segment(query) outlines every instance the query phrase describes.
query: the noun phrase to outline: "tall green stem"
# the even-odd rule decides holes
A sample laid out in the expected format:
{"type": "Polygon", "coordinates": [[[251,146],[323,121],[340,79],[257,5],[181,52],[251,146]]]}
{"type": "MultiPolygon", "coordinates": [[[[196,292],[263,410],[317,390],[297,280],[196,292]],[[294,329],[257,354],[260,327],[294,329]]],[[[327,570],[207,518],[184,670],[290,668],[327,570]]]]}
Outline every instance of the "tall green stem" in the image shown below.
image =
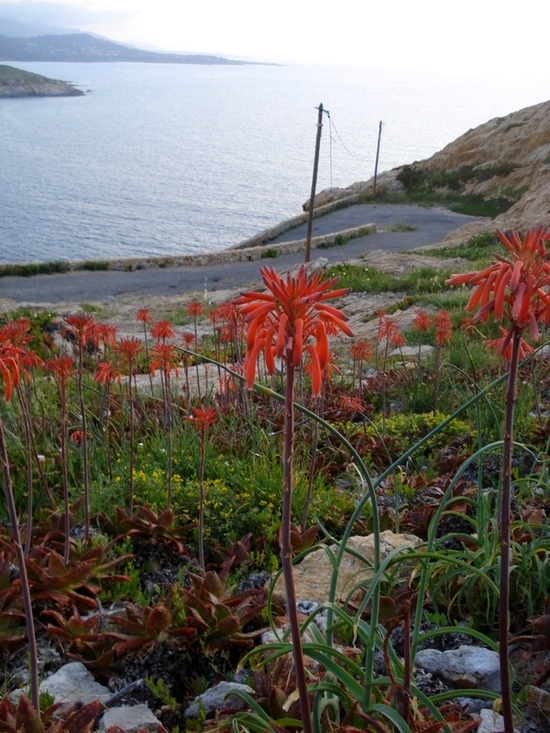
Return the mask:
{"type": "Polygon", "coordinates": [[[294,664],[302,718],[303,733],[312,733],[312,723],[302,648],[301,631],[298,616],[292,564],[291,528],[293,485],[294,420],[294,395],[295,369],[291,357],[287,362],[287,378],[285,398],[284,420],[283,495],[281,533],[281,558],[287,602],[287,611],[291,630],[294,664]]]}

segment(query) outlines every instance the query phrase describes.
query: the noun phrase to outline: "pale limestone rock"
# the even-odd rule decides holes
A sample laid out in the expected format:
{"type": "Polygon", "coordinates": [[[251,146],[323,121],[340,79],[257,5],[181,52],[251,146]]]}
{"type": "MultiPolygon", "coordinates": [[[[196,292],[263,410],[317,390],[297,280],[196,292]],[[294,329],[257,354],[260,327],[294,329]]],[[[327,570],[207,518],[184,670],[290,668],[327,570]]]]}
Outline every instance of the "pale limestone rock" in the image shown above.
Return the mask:
{"type": "Polygon", "coordinates": [[[124,706],[110,709],[106,711],[98,727],[98,731],[105,731],[114,726],[116,726],[127,733],[135,733],[145,731],[150,731],[156,733],[165,730],[156,717],[145,704],[139,704],[130,707],[124,706]]]}
{"type": "Polygon", "coordinates": [[[504,719],[502,716],[491,709],[484,709],[480,711],[481,721],[476,733],[502,733],[504,730],[504,719]]]}
{"type": "Polygon", "coordinates": [[[69,710],[80,704],[85,705],[94,701],[106,702],[111,695],[110,690],[97,682],[81,662],[73,662],[63,666],[40,684],[40,692],[46,692],[53,696],[56,703],[62,703],[62,710],[69,710]]]}
{"type": "Polygon", "coordinates": [[[208,713],[224,708],[241,709],[245,708],[246,704],[242,698],[236,694],[231,694],[238,691],[247,693],[252,696],[255,692],[249,685],[233,682],[221,682],[197,697],[186,709],[184,714],[186,718],[191,718],[196,717],[201,709],[208,713]]]}
{"type": "Polygon", "coordinates": [[[456,649],[447,650],[443,652],[433,649],[425,649],[418,652],[415,659],[415,664],[425,671],[442,677],[458,687],[469,689],[482,689],[500,693],[500,668],[498,653],[482,647],[463,645],[456,649]]]}
{"type": "MultiPolygon", "coordinates": [[[[348,552],[343,557],[339,572],[336,595],[336,602],[345,602],[350,594],[353,601],[362,596],[361,591],[354,591],[355,586],[372,576],[372,564],[374,553],[374,535],[350,537],[347,544],[349,548],[363,557],[364,562],[348,552]]],[[[297,599],[322,603],[328,599],[329,591],[333,569],[325,549],[318,549],[306,556],[293,570],[297,599]]],[[[416,549],[422,542],[419,538],[408,534],[395,534],[390,529],[380,534],[381,550],[381,559],[385,558],[394,550],[398,548],[405,552],[416,549]]],[[[282,575],[276,583],[274,593],[284,601],[286,597],[282,575]]],[[[330,550],[336,555],[337,548],[333,545],[330,550]]]]}

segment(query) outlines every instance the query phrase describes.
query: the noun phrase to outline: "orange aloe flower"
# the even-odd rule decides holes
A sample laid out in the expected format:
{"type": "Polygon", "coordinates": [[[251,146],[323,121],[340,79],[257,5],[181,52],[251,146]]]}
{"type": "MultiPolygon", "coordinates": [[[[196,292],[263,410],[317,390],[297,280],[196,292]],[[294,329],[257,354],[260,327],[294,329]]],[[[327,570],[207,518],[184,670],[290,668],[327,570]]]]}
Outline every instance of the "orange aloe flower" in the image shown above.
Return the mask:
{"type": "Polygon", "coordinates": [[[74,338],[76,343],[86,347],[89,340],[94,340],[94,334],[95,324],[92,316],[84,314],[73,314],[65,317],[64,319],[65,323],[68,327],[64,332],[71,334],[74,338]]]}
{"type": "Polygon", "coordinates": [[[413,328],[418,331],[422,331],[426,332],[430,330],[432,322],[432,320],[428,313],[422,310],[419,310],[416,315],[413,321],[413,328]]]}
{"type": "Polygon", "coordinates": [[[152,337],[158,340],[162,340],[171,339],[175,337],[175,333],[169,321],[167,320],[158,320],[152,327],[150,332],[152,337]]]}
{"type": "Polygon", "coordinates": [[[11,399],[13,388],[18,386],[20,375],[19,361],[22,351],[11,344],[0,344],[0,373],[4,382],[4,395],[6,402],[11,399]]]}
{"type": "Polygon", "coordinates": [[[137,337],[127,337],[119,340],[114,347],[113,351],[121,356],[121,357],[128,365],[133,366],[137,357],[143,350],[143,346],[141,340],[137,337]]]}
{"type": "Polygon", "coordinates": [[[97,346],[102,343],[105,349],[114,346],[116,342],[116,335],[118,328],[118,326],[111,324],[99,323],[95,325],[94,332],[94,340],[97,346]]]}
{"type": "Polygon", "coordinates": [[[372,353],[372,347],[370,342],[366,340],[362,340],[355,342],[352,348],[352,357],[360,361],[367,360],[371,359],[372,353]]]}
{"type": "MultiPolygon", "coordinates": [[[[496,339],[485,340],[484,344],[491,350],[502,356],[505,360],[509,361],[512,353],[512,331],[507,331],[500,326],[501,337],[496,339]]],[[[519,351],[518,356],[519,360],[523,360],[529,354],[534,353],[534,348],[521,338],[519,346],[519,351]]]]}
{"type": "Polygon", "coordinates": [[[152,317],[149,309],[144,307],[138,310],[136,314],[136,321],[144,324],[152,322],[152,317]]]}
{"type": "Polygon", "coordinates": [[[67,386],[69,380],[76,372],[74,361],[71,356],[58,356],[45,362],[45,368],[52,373],[57,381],[63,389],[67,386]]]}
{"type": "Polygon", "coordinates": [[[390,343],[394,344],[394,342],[397,338],[399,334],[400,328],[399,322],[395,319],[382,312],[377,315],[379,315],[379,324],[377,334],[378,341],[380,342],[385,339],[390,343]]]}
{"type": "Polygon", "coordinates": [[[193,408],[191,416],[187,416],[185,419],[194,425],[199,431],[204,432],[208,428],[215,423],[218,418],[218,414],[215,408],[211,407],[203,407],[199,408],[193,408]]]}
{"type": "Polygon", "coordinates": [[[203,312],[203,304],[199,301],[193,301],[188,304],[187,309],[187,313],[194,318],[200,316],[203,312]]]}
{"type": "Polygon", "coordinates": [[[151,351],[150,372],[154,373],[158,368],[168,377],[173,370],[177,377],[179,374],[177,365],[179,360],[173,344],[158,342],[151,351]]]}
{"type": "Polygon", "coordinates": [[[449,311],[443,309],[438,311],[434,318],[434,322],[436,326],[435,341],[438,346],[443,346],[449,343],[452,337],[452,323],[450,317],[449,311]]]}
{"type": "Polygon", "coordinates": [[[31,325],[29,319],[22,317],[15,320],[9,321],[3,326],[0,329],[0,341],[13,344],[15,346],[21,347],[29,341],[31,337],[30,330],[31,325]]]}
{"type": "Polygon", "coordinates": [[[522,331],[529,328],[532,338],[535,342],[539,337],[538,323],[550,324],[550,265],[546,243],[550,238],[550,230],[543,227],[536,227],[528,230],[523,240],[517,230],[506,233],[498,231],[497,236],[508,252],[508,256],[494,255],[495,261],[481,271],[453,275],[446,282],[450,285],[458,285],[469,284],[475,286],[466,308],[469,312],[479,307],[477,320],[486,322],[491,312],[498,323],[504,316],[522,331]]]}
{"type": "Polygon", "coordinates": [[[115,368],[110,361],[108,362],[100,362],[97,366],[97,370],[93,380],[100,384],[109,384],[114,381],[117,381],[120,385],[121,379],[120,371],[115,368]]]}
{"type": "Polygon", "coordinates": [[[194,334],[188,331],[184,331],[181,335],[181,341],[184,347],[184,348],[189,349],[193,345],[195,338],[194,334]]]}
{"type": "Polygon", "coordinates": [[[329,359],[328,331],[335,327],[336,331],[353,337],[353,333],[347,322],[347,317],[337,308],[327,305],[324,301],[348,294],[348,289],[330,290],[337,280],[323,280],[321,271],[310,275],[302,265],[296,275],[289,274],[283,280],[272,267],[260,267],[260,273],[268,292],[246,292],[234,301],[243,315],[248,327],[245,373],[247,386],[251,387],[254,381],[258,356],[263,353],[268,373],[273,374],[275,370],[275,358],[282,358],[295,368],[301,364],[304,348],[308,351],[312,364],[312,387],[315,395],[320,394],[322,373],[329,359]]]}

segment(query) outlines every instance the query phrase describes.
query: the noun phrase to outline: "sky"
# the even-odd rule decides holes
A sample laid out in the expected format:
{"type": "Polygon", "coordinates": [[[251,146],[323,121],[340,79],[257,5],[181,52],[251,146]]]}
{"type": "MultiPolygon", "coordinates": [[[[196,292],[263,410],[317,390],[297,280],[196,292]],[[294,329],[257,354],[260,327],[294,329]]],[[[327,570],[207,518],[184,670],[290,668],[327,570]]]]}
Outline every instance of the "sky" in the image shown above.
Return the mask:
{"type": "Polygon", "coordinates": [[[251,0],[65,0],[59,3],[48,0],[0,0],[0,16],[69,27],[102,35],[110,39],[144,48],[185,53],[206,53],[261,62],[328,64],[429,71],[441,74],[506,78],[548,78],[550,92],[550,62],[543,29],[550,27],[550,3],[544,0],[524,0],[514,4],[496,0],[463,0],[449,4],[441,0],[396,0],[377,2],[366,0],[251,0]]]}

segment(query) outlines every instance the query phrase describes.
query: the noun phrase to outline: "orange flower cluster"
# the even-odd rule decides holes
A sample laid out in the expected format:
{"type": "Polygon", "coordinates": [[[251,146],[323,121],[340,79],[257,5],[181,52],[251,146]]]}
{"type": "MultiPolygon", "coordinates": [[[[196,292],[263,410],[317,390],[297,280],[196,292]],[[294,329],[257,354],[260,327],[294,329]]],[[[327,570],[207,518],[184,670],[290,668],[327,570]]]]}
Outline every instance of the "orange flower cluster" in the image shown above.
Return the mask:
{"type": "Polygon", "coordinates": [[[192,415],[185,418],[187,420],[202,432],[205,432],[211,425],[215,423],[218,418],[218,414],[215,408],[207,406],[204,406],[199,408],[193,408],[192,415]]]}
{"type": "Polygon", "coordinates": [[[324,301],[348,294],[348,289],[330,290],[337,280],[333,279],[323,281],[321,271],[310,275],[303,265],[296,275],[289,275],[283,280],[272,267],[262,267],[260,272],[268,292],[246,292],[234,301],[243,315],[248,327],[245,373],[247,385],[251,387],[255,379],[257,357],[263,352],[268,373],[273,374],[275,370],[275,358],[284,358],[289,365],[297,367],[301,364],[304,350],[308,352],[311,362],[312,389],[315,395],[320,395],[323,372],[329,359],[328,335],[340,332],[353,337],[345,315],[337,308],[327,305],[324,301]],[[312,338],[315,343],[307,343],[312,338]]]}
{"type": "Polygon", "coordinates": [[[434,322],[436,327],[435,338],[436,345],[443,346],[449,343],[452,337],[452,324],[449,312],[442,308],[434,317],[434,322]]]}
{"type": "Polygon", "coordinates": [[[506,233],[498,231],[497,236],[509,253],[508,258],[495,253],[495,261],[479,272],[456,274],[446,281],[448,285],[470,284],[476,286],[466,307],[469,312],[479,307],[477,320],[485,322],[492,313],[496,322],[505,317],[522,331],[528,328],[534,341],[539,338],[538,323],[550,324],[550,263],[546,243],[550,238],[550,231],[544,227],[536,227],[527,231],[523,241],[517,230],[506,233]]]}
{"type": "Polygon", "coordinates": [[[4,384],[4,392],[5,400],[8,401],[11,399],[13,387],[16,387],[19,382],[20,374],[19,362],[22,350],[8,343],[4,344],[0,343],[0,374],[3,378],[4,384]]]}

